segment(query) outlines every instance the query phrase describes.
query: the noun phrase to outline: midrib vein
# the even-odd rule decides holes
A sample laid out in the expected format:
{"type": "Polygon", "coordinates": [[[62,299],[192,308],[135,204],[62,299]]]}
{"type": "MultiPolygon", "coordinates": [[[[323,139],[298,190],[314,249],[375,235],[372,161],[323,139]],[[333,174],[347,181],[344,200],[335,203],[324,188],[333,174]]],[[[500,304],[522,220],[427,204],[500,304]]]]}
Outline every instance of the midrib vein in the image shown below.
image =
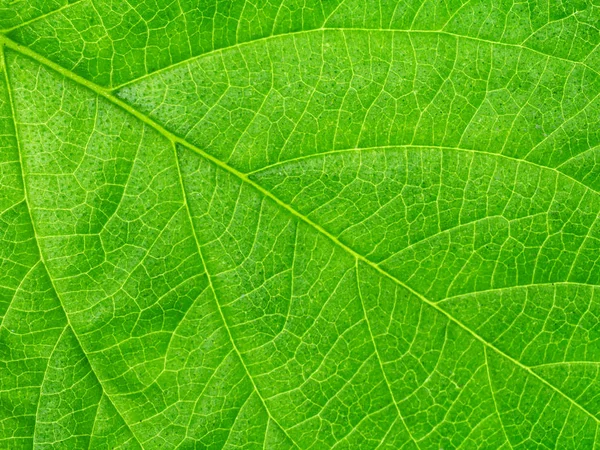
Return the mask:
{"type": "Polygon", "coordinates": [[[241,172],[164,128],[164,127],[115,96],[108,89],[101,87],[53,62],[27,47],[13,41],[0,33],[0,44],[31,58],[96,93],[115,105],[123,109],[164,136],[175,144],[179,144],[193,151],[207,160],[246,183],[287,211],[292,215],[316,230],[352,256],[368,265],[385,277],[407,290],[479,341],[516,365],[563,397],[599,424],[600,420],[594,414],[568,395],[539,375],[530,368],[507,354],[489,342],[438,305],[421,294],[373,262],[343,243],[321,226],[302,214],[241,172]]]}
{"type": "MultiPolygon", "coordinates": [[[[100,87],[93,84],[80,77],[74,78],[70,72],[64,69],[58,70],[60,67],[32,51],[25,53],[26,47],[17,44],[0,34],[0,63],[4,63],[4,69],[18,148],[21,176],[23,180],[26,208],[29,215],[31,210],[29,206],[29,201],[22,161],[22,154],[15,116],[15,109],[10,89],[7,71],[7,62],[2,44],[30,57],[54,70],[57,70],[64,76],[88,88],[112,102],[123,108],[169,139],[173,144],[181,189],[182,189],[183,201],[197,247],[198,253],[207,276],[210,288],[213,293],[217,307],[230,341],[248,377],[268,416],[282,431],[294,446],[298,447],[293,439],[288,435],[286,431],[275,419],[271,414],[263,398],[247,368],[231,334],[228,324],[222,311],[209,273],[206,267],[196,234],[192,218],[190,213],[175,147],[176,142],[183,142],[151,120],[140,114],[123,102],[114,97],[100,87]]],[[[115,409],[138,444],[144,448],[125,419],[118,410],[94,370],[91,362],[80,341],[76,331],[70,322],[67,312],[45,262],[38,240],[38,236],[33,219],[30,214],[33,231],[41,262],[44,267],[67,321],[67,325],[71,330],[95,377],[102,390],[115,409]]]]}
{"type": "MultiPolygon", "coordinates": [[[[68,314],[65,308],[59,292],[50,273],[39,243],[39,237],[35,222],[31,214],[30,201],[24,172],[22,151],[18,128],[16,121],[16,112],[12,94],[12,89],[8,73],[8,65],[4,49],[0,44],[0,62],[4,67],[0,66],[0,70],[3,70],[6,84],[8,101],[10,106],[14,128],[15,137],[19,159],[20,174],[23,185],[24,200],[32,227],[33,236],[35,241],[39,256],[39,261],[43,266],[56,297],[65,317],[67,325],[71,330],[76,341],[90,367],[91,372],[109,402],[110,402],[138,445],[143,448],[141,443],[110,397],[105,387],[95,371],[93,365],[88,356],[83,346],[75,329],[72,325],[68,314]]],[[[92,433],[90,436],[90,442],[93,435],[92,433]]],[[[41,397],[41,385],[40,387],[40,399],[41,397]]],[[[57,339],[56,345],[59,344],[57,339]]],[[[0,40],[1,45],[3,40],[0,40]]],[[[51,364],[49,359],[48,364],[51,364]]]]}

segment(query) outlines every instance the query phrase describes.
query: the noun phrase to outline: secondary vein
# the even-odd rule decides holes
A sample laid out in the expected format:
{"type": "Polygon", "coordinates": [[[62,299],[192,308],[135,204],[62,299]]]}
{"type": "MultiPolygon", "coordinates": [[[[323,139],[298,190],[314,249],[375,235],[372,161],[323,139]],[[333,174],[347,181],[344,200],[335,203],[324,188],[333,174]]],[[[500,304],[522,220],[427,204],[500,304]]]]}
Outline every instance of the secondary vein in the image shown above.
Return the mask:
{"type": "Polygon", "coordinates": [[[173,141],[173,147],[175,154],[175,159],[177,166],[179,178],[179,182],[182,192],[183,200],[196,246],[197,252],[199,256],[205,273],[206,273],[209,287],[213,295],[218,312],[233,349],[240,361],[243,368],[266,412],[268,416],[283,432],[288,439],[293,443],[295,447],[298,447],[294,440],[290,437],[286,431],[277,421],[272,415],[263,397],[253,379],[234,340],[229,326],[221,307],[212,281],[212,277],[207,267],[201,248],[194,225],[183,180],[181,176],[181,171],[175,143],[173,141]]]}
{"type": "Polygon", "coordinates": [[[299,212],[243,173],[164,128],[164,127],[115,96],[111,92],[49,60],[31,49],[15,42],[5,36],[0,35],[0,44],[31,58],[57,72],[69,79],[88,88],[99,95],[128,112],[173,142],[185,147],[246,183],[297,218],[311,227],[358,260],[370,266],[379,273],[405,289],[457,325],[483,344],[510,361],[560,395],[598,423],[600,420],[593,413],[524,364],[504,352],[486,340],[432,301],[428,299],[408,285],[401,281],[374,262],[368,259],[345,244],[321,226],[299,212]]]}
{"type": "Polygon", "coordinates": [[[31,214],[29,194],[25,180],[25,174],[23,168],[23,159],[15,113],[16,113],[13,99],[10,81],[8,75],[8,66],[4,49],[0,47],[0,55],[4,64],[4,73],[6,81],[9,102],[13,119],[15,136],[19,158],[19,167],[20,167],[24,193],[24,200],[26,204],[32,227],[34,238],[40,259],[39,260],[44,267],[53,290],[55,293],[65,317],[67,325],[72,331],[76,341],[88,363],[90,367],[92,374],[110,403],[112,404],[125,425],[140,447],[142,447],[141,443],[127,422],[115,406],[106,389],[97,375],[89,358],[83,347],[75,330],[71,323],[58,290],[55,285],[49,270],[39,243],[39,238],[33,218],[31,214]]]}

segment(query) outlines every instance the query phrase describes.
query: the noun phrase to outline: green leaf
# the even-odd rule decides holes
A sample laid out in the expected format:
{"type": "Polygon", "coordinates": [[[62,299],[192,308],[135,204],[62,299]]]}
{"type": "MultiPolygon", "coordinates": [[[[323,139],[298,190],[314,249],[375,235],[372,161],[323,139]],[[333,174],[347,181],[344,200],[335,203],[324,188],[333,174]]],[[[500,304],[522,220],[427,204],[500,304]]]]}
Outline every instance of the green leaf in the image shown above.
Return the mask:
{"type": "Polygon", "coordinates": [[[0,2],[0,448],[131,449],[269,448],[490,449],[527,448],[600,449],[600,4],[594,1],[543,2],[467,1],[280,0],[271,2],[193,0],[120,2],[106,0],[0,2]]]}

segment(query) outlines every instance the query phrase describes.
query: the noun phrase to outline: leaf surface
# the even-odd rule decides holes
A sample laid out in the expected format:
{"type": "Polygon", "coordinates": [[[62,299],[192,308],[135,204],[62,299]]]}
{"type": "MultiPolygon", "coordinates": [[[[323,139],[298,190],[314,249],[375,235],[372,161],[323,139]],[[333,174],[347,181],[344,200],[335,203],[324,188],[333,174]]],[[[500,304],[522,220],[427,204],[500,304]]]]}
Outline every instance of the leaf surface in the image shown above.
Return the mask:
{"type": "Polygon", "coordinates": [[[1,50],[0,113],[0,447],[85,449],[316,448],[438,449],[599,448],[600,372],[600,8],[592,2],[400,2],[283,0],[278,2],[140,1],[83,0],[70,2],[0,2],[1,50]]]}

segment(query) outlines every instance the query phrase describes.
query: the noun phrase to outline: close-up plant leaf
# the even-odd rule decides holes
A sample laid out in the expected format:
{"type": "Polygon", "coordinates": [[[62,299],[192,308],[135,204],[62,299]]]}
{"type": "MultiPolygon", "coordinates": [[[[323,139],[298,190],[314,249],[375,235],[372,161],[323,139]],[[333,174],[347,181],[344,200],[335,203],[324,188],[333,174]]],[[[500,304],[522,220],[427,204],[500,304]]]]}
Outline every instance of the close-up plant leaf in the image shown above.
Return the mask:
{"type": "Polygon", "coordinates": [[[600,3],[596,0],[267,0],[0,0],[0,448],[15,449],[600,449],[600,3]]]}

